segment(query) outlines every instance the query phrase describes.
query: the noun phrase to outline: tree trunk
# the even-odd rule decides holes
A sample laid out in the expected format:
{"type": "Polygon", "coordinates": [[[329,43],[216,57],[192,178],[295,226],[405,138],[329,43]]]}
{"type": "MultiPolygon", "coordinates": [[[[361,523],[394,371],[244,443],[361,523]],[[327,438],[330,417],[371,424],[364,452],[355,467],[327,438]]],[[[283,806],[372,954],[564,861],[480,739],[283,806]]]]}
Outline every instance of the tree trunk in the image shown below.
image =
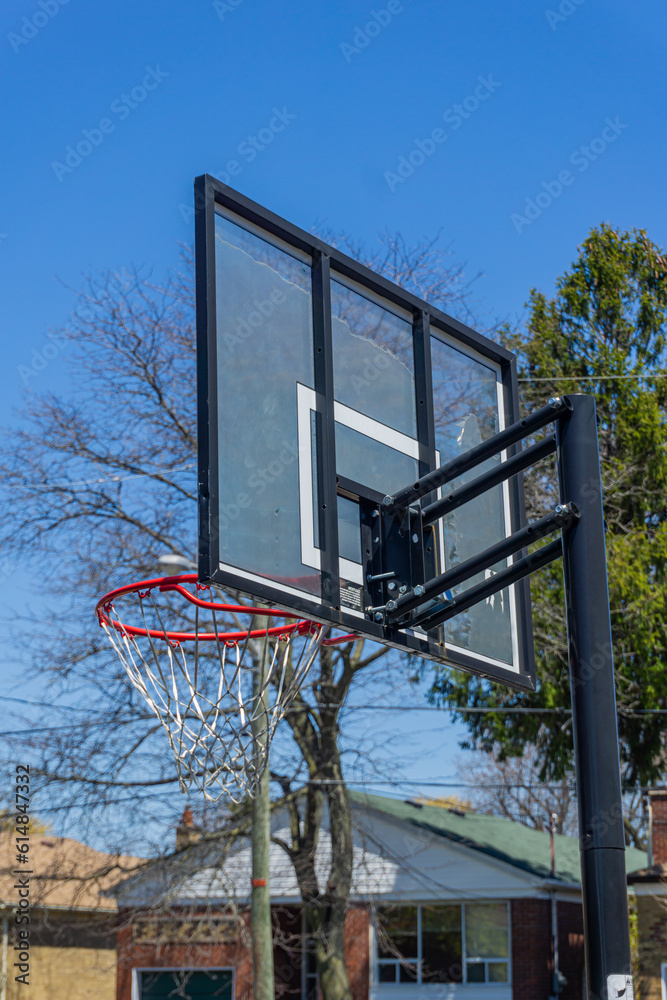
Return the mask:
{"type": "Polygon", "coordinates": [[[344,955],[344,925],[352,885],[353,863],[353,850],[351,812],[348,791],[344,783],[337,741],[337,729],[332,719],[330,724],[322,726],[322,747],[327,763],[324,769],[331,783],[326,786],[331,846],[331,865],[326,888],[319,900],[321,909],[317,953],[318,971],[323,1000],[351,1000],[351,993],[344,955]]]}
{"type": "Polygon", "coordinates": [[[321,924],[316,950],[317,963],[319,979],[323,1000],[352,1000],[352,994],[344,958],[344,929],[341,923],[337,921],[336,925],[321,924]]]}
{"type": "MultiPolygon", "coordinates": [[[[308,766],[310,783],[305,792],[302,815],[297,795],[289,798],[291,845],[278,840],[292,860],[306,914],[306,930],[316,961],[322,1000],[353,1000],[345,960],[345,920],[351,891],[354,860],[350,800],[344,780],[338,741],[338,714],[355,673],[374,659],[362,660],[363,643],[355,643],[339,652],[339,678],[336,682],[332,649],[324,648],[320,654],[321,679],[317,694],[317,707],[313,709],[297,698],[288,718],[294,737],[308,766]],[[331,859],[326,886],[320,886],[317,875],[316,860],[324,795],[328,804],[331,859]]],[[[289,778],[284,780],[283,789],[286,795],[291,795],[289,778]]]]}

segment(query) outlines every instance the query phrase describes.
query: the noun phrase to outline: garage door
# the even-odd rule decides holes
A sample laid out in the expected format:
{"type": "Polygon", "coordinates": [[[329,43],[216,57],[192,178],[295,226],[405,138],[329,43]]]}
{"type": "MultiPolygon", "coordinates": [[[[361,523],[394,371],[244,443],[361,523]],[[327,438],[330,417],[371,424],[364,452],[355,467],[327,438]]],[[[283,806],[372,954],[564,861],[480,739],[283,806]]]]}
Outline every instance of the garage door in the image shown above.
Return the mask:
{"type": "Polygon", "coordinates": [[[178,970],[176,971],[145,971],[140,974],[140,1000],[232,1000],[232,987],[233,975],[231,970],[178,970]]]}

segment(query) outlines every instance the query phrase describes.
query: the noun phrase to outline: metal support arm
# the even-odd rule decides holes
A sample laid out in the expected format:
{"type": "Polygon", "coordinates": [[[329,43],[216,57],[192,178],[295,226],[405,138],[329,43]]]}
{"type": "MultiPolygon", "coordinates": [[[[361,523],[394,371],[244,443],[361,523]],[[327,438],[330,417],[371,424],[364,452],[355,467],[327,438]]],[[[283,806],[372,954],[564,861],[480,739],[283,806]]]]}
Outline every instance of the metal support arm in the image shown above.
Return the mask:
{"type": "Polygon", "coordinates": [[[481,571],[492,567],[502,560],[525,548],[530,544],[569,524],[578,514],[576,507],[570,504],[559,504],[554,511],[535,522],[530,524],[473,557],[428,582],[409,591],[394,601],[390,601],[386,607],[389,621],[395,621],[430,599],[444,594],[452,588],[466,581],[481,571]]]}
{"type": "Polygon", "coordinates": [[[410,627],[420,627],[427,631],[434,628],[534,572],[562,556],[562,540],[558,539],[519,560],[515,563],[448,602],[431,609],[422,616],[416,616],[410,627]]]}
{"type": "Polygon", "coordinates": [[[427,525],[480,495],[495,486],[531,466],[556,451],[556,439],[554,435],[549,435],[540,441],[497,466],[497,467],[456,490],[447,496],[423,508],[423,524],[427,525]]]}
{"type": "Polygon", "coordinates": [[[568,411],[571,407],[568,397],[554,397],[548,404],[485,441],[476,447],[436,470],[424,476],[413,484],[399,491],[393,496],[386,496],[383,501],[384,507],[389,510],[404,507],[425,496],[478,465],[554,421],[562,414],[568,411]]]}

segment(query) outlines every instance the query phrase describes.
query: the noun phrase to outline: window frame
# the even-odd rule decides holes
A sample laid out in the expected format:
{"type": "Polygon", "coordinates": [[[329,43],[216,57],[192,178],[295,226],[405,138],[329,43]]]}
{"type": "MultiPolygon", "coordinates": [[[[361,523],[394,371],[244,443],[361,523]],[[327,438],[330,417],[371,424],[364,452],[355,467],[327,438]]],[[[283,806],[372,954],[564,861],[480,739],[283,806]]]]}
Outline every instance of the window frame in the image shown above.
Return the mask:
{"type": "Polygon", "coordinates": [[[510,899],[468,899],[462,900],[384,901],[376,907],[371,923],[373,934],[372,961],[372,974],[374,988],[449,985],[423,981],[422,976],[423,947],[422,942],[422,907],[432,907],[440,905],[459,906],[461,913],[461,949],[462,979],[460,983],[448,984],[455,986],[468,986],[491,987],[505,986],[512,987],[512,932],[510,899]],[[417,908],[417,978],[415,982],[401,982],[398,977],[400,965],[412,962],[411,958],[406,956],[405,960],[380,958],[379,954],[377,928],[378,911],[384,906],[391,907],[411,906],[417,908]],[[487,958],[466,957],[466,939],[465,910],[466,904],[475,905],[497,905],[503,903],[507,912],[507,955],[487,958]],[[502,962],[507,964],[507,980],[490,982],[488,978],[488,965],[502,962]],[[483,982],[469,981],[467,971],[469,964],[484,964],[485,978],[483,982]],[[379,975],[380,966],[392,966],[396,968],[396,978],[394,982],[381,981],[379,975]]]}
{"type": "Polygon", "coordinates": [[[131,995],[131,1000],[142,1000],[141,977],[143,973],[166,972],[231,972],[231,994],[232,1000],[236,995],[236,970],[234,966],[200,966],[181,965],[179,966],[138,966],[132,968],[131,995]]]}
{"type": "Polygon", "coordinates": [[[315,962],[315,971],[311,972],[309,968],[309,960],[314,954],[314,948],[312,947],[313,938],[308,926],[308,922],[306,909],[303,908],[301,914],[301,996],[302,1000],[309,1000],[312,996],[319,997],[319,975],[315,962]]]}

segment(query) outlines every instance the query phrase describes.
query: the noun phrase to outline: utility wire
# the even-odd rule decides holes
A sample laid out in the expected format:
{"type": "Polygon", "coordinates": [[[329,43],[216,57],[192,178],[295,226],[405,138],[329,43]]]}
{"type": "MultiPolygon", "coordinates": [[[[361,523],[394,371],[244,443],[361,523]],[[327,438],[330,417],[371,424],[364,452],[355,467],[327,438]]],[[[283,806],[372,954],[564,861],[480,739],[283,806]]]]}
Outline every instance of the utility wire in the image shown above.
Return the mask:
{"type": "Polygon", "coordinates": [[[513,789],[535,789],[561,791],[565,787],[573,791],[575,790],[575,785],[531,783],[485,783],[481,784],[477,782],[450,782],[405,779],[401,781],[388,779],[336,779],[308,780],[304,784],[317,786],[324,785],[332,785],[391,786],[408,790],[412,787],[469,788],[490,790],[513,789]]]}
{"type": "MultiPolygon", "coordinates": [[[[323,785],[388,786],[409,793],[412,788],[421,787],[452,789],[466,789],[503,790],[507,789],[561,791],[565,788],[570,791],[575,791],[575,785],[528,783],[490,783],[442,781],[414,780],[407,779],[400,781],[388,779],[350,779],[344,780],[326,779],[321,781],[306,781],[305,785],[323,785]]],[[[152,790],[140,795],[141,789],[137,787],[137,794],[108,800],[96,807],[120,804],[127,802],[147,802],[172,793],[170,788],[152,790]]],[[[74,808],[69,803],[59,806],[46,806],[40,810],[41,814],[47,815],[58,812],[69,811],[74,808]]],[[[654,786],[627,786],[622,789],[624,793],[650,791],[654,786]]]]}
{"type": "MultiPolygon", "coordinates": [[[[25,729],[27,730],[8,731],[0,732],[0,738],[10,737],[31,736],[34,738],[35,734],[35,729],[25,729]]],[[[70,731],[77,728],[75,725],[66,725],[65,726],[45,727],[40,727],[40,733],[50,733],[64,731],[70,731]]]]}
{"type": "Polygon", "coordinates": [[[654,379],[667,378],[667,373],[642,373],[640,374],[612,375],[586,376],[565,376],[543,377],[522,377],[518,378],[518,382],[557,382],[566,381],[570,382],[591,381],[624,380],[649,378],[654,379]]]}
{"type": "MultiPolygon", "coordinates": [[[[316,709],[326,708],[331,709],[339,708],[343,711],[355,711],[370,712],[374,711],[451,713],[468,714],[502,714],[571,715],[571,709],[557,707],[553,708],[541,707],[507,706],[489,707],[483,706],[465,707],[461,706],[401,705],[341,705],[332,703],[312,705],[311,708],[316,709]]],[[[66,705],[54,704],[0,695],[0,702],[7,701],[62,711],[82,712],[101,715],[106,713],[102,710],[66,705]]],[[[659,715],[667,714],[667,708],[653,709],[627,709],[619,708],[618,713],[626,716],[659,715]]],[[[151,715],[139,715],[132,719],[124,720],[128,722],[141,722],[151,718],[151,715]]],[[[25,730],[0,734],[1,735],[19,735],[33,731],[25,730]]],[[[71,726],[55,727],[61,729],[76,728],[76,723],[71,726]]]]}
{"type": "Polygon", "coordinates": [[[62,705],[55,703],[47,703],[4,695],[0,695],[0,702],[8,701],[18,703],[39,707],[49,708],[59,710],[91,713],[98,714],[104,714],[103,710],[99,710],[68,705],[62,705]]]}
{"type": "MultiPolygon", "coordinates": [[[[341,711],[353,710],[358,711],[389,711],[408,712],[412,711],[441,712],[468,714],[564,714],[571,715],[572,710],[565,708],[551,708],[510,706],[484,707],[428,706],[382,705],[340,705],[341,711]]],[[[617,713],[625,715],[640,715],[667,714],[667,709],[626,709],[620,708],[617,713]]],[[[309,706],[313,708],[338,708],[335,703],[309,706]]]]}

